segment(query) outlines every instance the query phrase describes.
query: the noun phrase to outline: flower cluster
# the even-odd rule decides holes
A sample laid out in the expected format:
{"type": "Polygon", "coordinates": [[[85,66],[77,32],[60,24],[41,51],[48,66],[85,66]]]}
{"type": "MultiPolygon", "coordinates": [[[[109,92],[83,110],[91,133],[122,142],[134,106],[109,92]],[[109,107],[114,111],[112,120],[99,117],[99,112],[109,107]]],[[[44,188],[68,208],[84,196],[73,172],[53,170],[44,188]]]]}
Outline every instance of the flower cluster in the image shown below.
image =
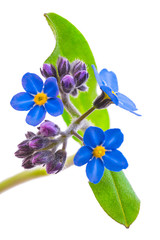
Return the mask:
{"type": "Polygon", "coordinates": [[[57,125],[50,121],[46,121],[42,123],[38,129],[39,130],[37,134],[35,134],[32,132],[27,132],[26,136],[26,140],[25,140],[18,145],[18,149],[15,153],[15,156],[19,158],[23,158],[22,165],[25,169],[29,169],[40,165],[44,166],[45,165],[46,166],[46,170],[48,174],[55,173],[57,173],[62,170],[66,160],[66,154],[65,150],[59,149],[61,150],[56,151],[56,147],[51,148],[52,144],[54,146],[55,141],[54,137],[59,135],[60,133],[60,129],[57,125]]]}
{"type": "Polygon", "coordinates": [[[36,126],[41,123],[39,127],[37,134],[29,131],[26,135],[26,139],[18,145],[18,149],[15,154],[19,158],[23,158],[22,166],[26,169],[29,169],[40,165],[45,166],[48,174],[60,172],[63,168],[66,160],[66,149],[68,138],[73,135],[83,142],[83,146],[79,149],[74,158],[74,164],[78,166],[86,164],[86,173],[89,181],[96,184],[101,180],[105,168],[111,171],[120,171],[128,167],[128,163],[126,159],[118,149],[123,141],[123,135],[120,129],[110,129],[104,132],[101,128],[91,126],[87,128],[83,121],[88,115],[96,109],[104,108],[112,104],[114,104],[137,115],[140,115],[135,112],[137,110],[136,105],[128,97],[118,92],[118,84],[116,75],[104,68],[99,74],[93,64],[92,67],[97,81],[102,92],[102,94],[95,99],[91,108],[86,112],[78,118],[72,123],[65,132],[61,132],[59,127],[51,121],[43,121],[47,112],[51,115],[55,117],[62,114],[65,106],[66,110],[71,109],[75,111],[69,100],[69,94],[76,97],[79,91],[87,91],[86,80],[87,82],[89,76],[87,70],[86,64],[80,60],[76,60],[71,63],[65,57],[59,57],[57,61],[56,67],[51,64],[44,63],[42,69],[40,69],[42,75],[45,79],[44,84],[40,77],[33,73],[26,73],[22,79],[22,85],[25,91],[17,94],[11,99],[11,106],[15,109],[21,111],[29,111],[26,118],[26,122],[32,126],[36,126]],[[83,138],[76,132],[81,128],[85,130],[83,138]],[[59,144],[62,144],[62,148],[58,150],[59,144]],[[67,105],[64,99],[68,100],[67,105]]]}
{"type": "Polygon", "coordinates": [[[86,169],[86,173],[89,180],[91,182],[96,184],[100,181],[103,175],[104,169],[104,167],[111,171],[120,171],[127,168],[128,164],[126,159],[123,155],[117,148],[119,148],[123,141],[123,135],[120,129],[110,129],[104,132],[103,130],[97,127],[89,127],[85,132],[83,138],[84,146],[82,146],[76,154],[74,158],[74,164],[77,166],[81,166],[87,163],[86,169]]]}
{"type": "Polygon", "coordinates": [[[15,95],[10,102],[12,107],[16,110],[23,111],[29,111],[26,118],[26,121],[29,125],[36,126],[41,123],[44,119],[47,111],[51,115],[55,117],[63,114],[63,104],[61,99],[57,97],[60,90],[63,95],[63,93],[67,94],[71,93],[73,97],[78,95],[78,90],[82,91],[86,91],[88,86],[84,85],[88,78],[88,74],[85,63],[79,60],[77,60],[70,64],[67,58],[59,57],[57,63],[58,74],[55,67],[51,64],[43,64],[43,68],[39,70],[45,79],[44,84],[41,78],[37,75],[33,73],[26,73],[22,78],[22,86],[26,92],[21,92],[15,95]]]}

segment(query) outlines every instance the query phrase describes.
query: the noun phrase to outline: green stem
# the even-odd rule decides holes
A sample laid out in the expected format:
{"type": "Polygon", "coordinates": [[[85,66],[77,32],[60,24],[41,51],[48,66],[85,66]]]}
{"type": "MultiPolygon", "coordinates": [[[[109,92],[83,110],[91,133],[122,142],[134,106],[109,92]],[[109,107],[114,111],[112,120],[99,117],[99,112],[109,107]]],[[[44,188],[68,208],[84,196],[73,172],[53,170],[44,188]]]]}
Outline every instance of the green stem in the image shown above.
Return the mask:
{"type": "MultiPolygon", "coordinates": [[[[40,177],[49,176],[44,168],[35,168],[37,169],[30,170],[26,170],[11,177],[1,182],[0,183],[0,194],[7,190],[16,186],[20,184],[24,183],[33,179],[40,178],[40,177]]],[[[69,157],[68,156],[64,169],[65,169],[73,165],[73,159],[74,155],[69,157]]]]}
{"type": "Polygon", "coordinates": [[[78,139],[83,142],[83,137],[79,135],[76,131],[72,131],[71,133],[78,139]]]}

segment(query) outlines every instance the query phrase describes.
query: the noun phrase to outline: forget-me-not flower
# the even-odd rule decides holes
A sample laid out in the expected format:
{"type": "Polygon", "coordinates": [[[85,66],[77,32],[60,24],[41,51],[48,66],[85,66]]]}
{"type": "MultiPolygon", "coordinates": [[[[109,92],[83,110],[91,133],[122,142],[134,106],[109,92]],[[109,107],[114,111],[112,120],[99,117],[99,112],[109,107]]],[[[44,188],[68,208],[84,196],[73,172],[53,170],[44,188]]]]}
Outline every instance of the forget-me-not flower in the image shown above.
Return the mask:
{"type": "Polygon", "coordinates": [[[118,106],[135,114],[136,115],[141,116],[135,112],[137,109],[135,103],[130,99],[126,96],[120,93],[119,94],[118,83],[117,78],[114,72],[110,71],[106,70],[108,69],[103,69],[98,73],[95,66],[93,64],[92,67],[94,71],[95,77],[101,89],[105,94],[105,98],[107,99],[107,98],[111,99],[112,102],[118,106]]]}
{"type": "Polygon", "coordinates": [[[45,118],[46,112],[53,116],[57,116],[62,114],[63,112],[63,104],[61,100],[62,99],[57,98],[59,91],[59,90],[56,77],[50,77],[46,80],[44,84],[43,83],[42,79],[37,75],[33,73],[27,73],[23,76],[22,81],[22,85],[24,89],[27,92],[21,92],[12,97],[11,104],[11,106],[15,109],[21,111],[26,111],[30,110],[28,114],[27,113],[26,122],[31,125],[35,126],[42,122],[45,118]]]}
{"type": "Polygon", "coordinates": [[[123,141],[123,135],[120,129],[110,129],[104,132],[101,128],[90,126],[85,132],[83,137],[84,145],[86,146],[83,146],[79,149],[74,158],[74,164],[77,166],[81,166],[87,163],[86,169],[86,173],[89,180],[91,182],[96,184],[100,181],[103,175],[105,166],[108,170],[117,172],[127,168],[128,167],[128,163],[126,159],[123,155],[117,148],[119,148],[123,141]]]}

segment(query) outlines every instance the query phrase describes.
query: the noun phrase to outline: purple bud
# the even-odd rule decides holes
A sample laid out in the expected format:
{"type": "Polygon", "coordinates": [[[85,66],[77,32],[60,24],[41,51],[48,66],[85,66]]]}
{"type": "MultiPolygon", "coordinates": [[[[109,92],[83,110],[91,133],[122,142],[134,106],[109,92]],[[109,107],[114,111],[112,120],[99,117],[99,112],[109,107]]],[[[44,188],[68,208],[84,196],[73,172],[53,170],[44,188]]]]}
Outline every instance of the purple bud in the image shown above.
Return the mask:
{"type": "Polygon", "coordinates": [[[33,137],[37,135],[33,133],[34,132],[28,131],[25,135],[27,139],[31,139],[33,137]]]}
{"type": "Polygon", "coordinates": [[[23,160],[22,165],[22,167],[26,168],[24,169],[29,169],[34,167],[34,164],[32,162],[32,156],[28,156],[30,157],[27,157],[23,160]]]}
{"type": "Polygon", "coordinates": [[[78,87],[78,90],[83,91],[83,92],[88,90],[88,87],[85,85],[80,85],[82,86],[78,87]]]}
{"type": "Polygon", "coordinates": [[[63,150],[58,150],[55,154],[54,159],[48,163],[46,165],[46,170],[48,174],[57,173],[63,169],[66,159],[66,152],[63,150]]]}
{"type": "Polygon", "coordinates": [[[61,77],[69,73],[70,69],[70,65],[69,61],[65,58],[63,57],[59,57],[57,63],[58,73],[60,77],[61,77]]]}
{"type": "Polygon", "coordinates": [[[71,71],[73,75],[77,72],[81,70],[86,70],[86,64],[83,62],[79,60],[75,60],[71,65],[71,71]]]}
{"type": "Polygon", "coordinates": [[[19,158],[24,158],[32,154],[33,153],[33,149],[27,148],[29,149],[20,149],[15,152],[15,156],[19,158]]]}
{"type": "Polygon", "coordinates": [[[74,73],[74,78],[76,83],[76,87],[80,87],[85,81],[86,83],[87,78],[88,80],[88,76],[89,76],[87,71],[83,70],[80,71],[78,71],[75,75],[74,73]]]}
{"type": "Polygon", "coordinates": [[[42,123],[39,128],[39,132],[42,136],[47,137],[52,137],[58,135],[60,133],[60,129],[57,125],[50,121],[46,121],[42,123]]]}
{"type": "Polygon", "coordinates": [[[76,97],[78,94],[78,92],[76,88],[71,92],[72,96],[76,97]]]}
{"type": "Polygon", "coordinates": [[[73,77],[70,75],[65,75],[61,80],[61,82],[62,88],[65,93],[70,93],[74,86],[75,86],[75,82],[73,77]]]}
{"type": "Polygon", "coordinates": [[[35,153],[32,157],[32,163],[35,165],[45,164],[49,162],[53,156],[53,153],[50,151],[43,151],[35,153]]]}
{"type": "Polygon", "coordinates": [[[44,78],[53,77],[57,78],[57,75],[55,67],[51,64],[43,64],[43,68],[41,69],[40,69],[42,76],[46,77],[44,78]]]}
{"type": "Polygon", "coordinates": [[[29,141],[27,140],[22,141],[19,145],[18,143],[18,149],[23,150],[28,150],[29,148],[29,141]]]}
{"type": "Polygon", "coordinates": [[[42,136],[36,136],[32,138],[29,142],[29,147],[32,149],[36,150],[47,147],[49,145],[50,141],[49,139],[41,137],[42,136]]]}

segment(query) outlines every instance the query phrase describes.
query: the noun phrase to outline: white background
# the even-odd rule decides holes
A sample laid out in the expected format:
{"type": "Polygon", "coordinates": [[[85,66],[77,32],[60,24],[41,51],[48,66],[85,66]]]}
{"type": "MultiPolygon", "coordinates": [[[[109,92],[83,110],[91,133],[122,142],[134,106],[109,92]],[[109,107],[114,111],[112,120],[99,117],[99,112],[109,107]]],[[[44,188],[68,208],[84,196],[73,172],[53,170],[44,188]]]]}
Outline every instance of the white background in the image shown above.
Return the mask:
{"type": "MultiPolygon", "coordinates": [[[[0,148],[0,181],[21,171],[21,160],[14,157],[17,144],[24,139],[24,132],[35,129],[25,123],[26,112],[18,112],[11,108],[9,103],[12,96],[22,90],[21,78],[27,71],[39,74],[39,68],[54,49],[55,41],[52,33],[43,15],[48,12],[54,12],[68,19],[83,33],[89,43],[95,57],[99,71],[104,67],[115,72],[118,78],[120,91],[130,97],[136,104],[143,117],[138,117],[115,106],[110,106],[109,111],[111,122],[111,127],[121,128],[125,136],[125,141],[120,149],[128,160],[129,166],[125,173],[141,201],[141,207],[139,216],[129,229],[117,223],[105,214],[95,199],[88,183],[84,168],[72,167],[57,175],[35,180],[14,188],[0,196],[0,239],[4,240],[13,239],[19,240],[48,239],[122,239],[127,240],[147,238],[159,239],[160,235],[159,229],[160,199],[160,179],[159,175],[160,163],[159,99],[160,63],[160,10],[159,1],[127,0],[86,1],[81,0],[75,1],[70,0],[62,1],[47,0],[43,1],[31,0],[25,1],[1,1],[0,12],[1,35],[0,40],[0,69],[1,73],[0,106],[1,113],[0,124],[1,143],[0,148]]],[[[69,154],[73,153],[73,149],[77,148],[76,144],[70,142],[68,149],[69,154]]],[[[53,120],[57,123],[61,122],[62,130],[66,128],[60,117],[53,120]]],[[[52,119],[48,115],[46,119],[52,119]]]]}

